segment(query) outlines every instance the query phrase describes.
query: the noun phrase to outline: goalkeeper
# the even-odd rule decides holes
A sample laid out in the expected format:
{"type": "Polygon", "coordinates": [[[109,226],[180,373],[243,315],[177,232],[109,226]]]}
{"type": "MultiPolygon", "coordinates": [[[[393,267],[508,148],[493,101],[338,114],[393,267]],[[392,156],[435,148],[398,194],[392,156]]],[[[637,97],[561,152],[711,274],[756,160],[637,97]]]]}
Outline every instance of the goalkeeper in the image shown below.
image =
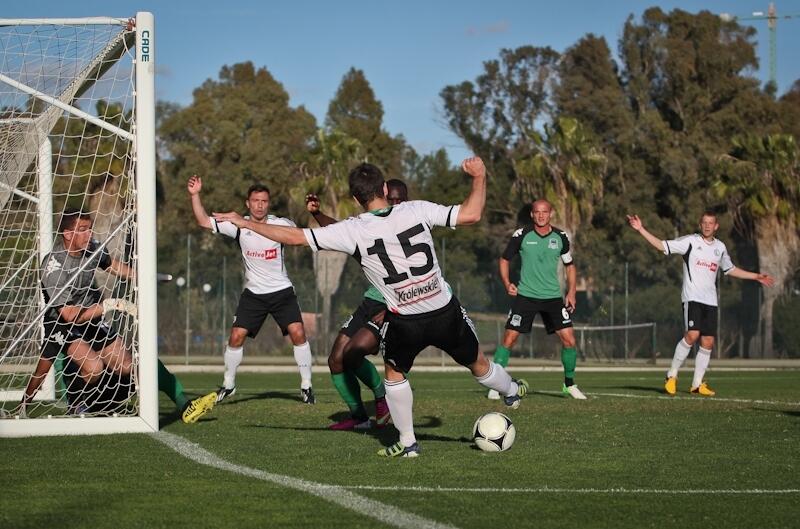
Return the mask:
{"type": "MultiPolygon", "coordinates": [[[[68,386],[68,393],[77,394],[76,402],[71,403],[71,412],[91,411],[91,404],[84,399],[93,393],[103,393],[108,387],[129,388],[132,368],[132,356],[116,333],[102,318],[104,310],[125,310],[130,304],[120,300],[101,300],[94,276],[98,268],[124,278],[135,278],[135,271],[124,263],[111,257],[105,249],[98,251],[98,243],[92,240],[92,220],[89,213],[69,208],[61,216],[59,235],[50,254],[46,256],[42,264],[42,280],[43,294],[48,307],[44,317],[44,339],[40,359],[25,391],[20,407],[22,414],[35,395],[59,353],[63,352],[68,361],[65,371],[74,373],[77,377],[70,386],[85,386],[80,390],[68,386]]],[[[159,385],[182,410],[184,422],[193,422],[213,407],[216,396],[208,403],[208,395],[188,403],[178,380],[159,363],[159,385]]]]}

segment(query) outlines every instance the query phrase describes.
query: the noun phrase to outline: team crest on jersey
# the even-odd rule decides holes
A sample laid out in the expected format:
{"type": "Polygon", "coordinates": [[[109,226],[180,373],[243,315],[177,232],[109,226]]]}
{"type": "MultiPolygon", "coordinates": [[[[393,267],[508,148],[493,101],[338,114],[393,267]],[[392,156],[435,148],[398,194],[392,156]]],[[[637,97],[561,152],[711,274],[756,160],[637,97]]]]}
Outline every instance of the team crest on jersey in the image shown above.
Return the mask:
{"type": "Polygon", "coordinates": [[[395,290],[398,302],[398,306],[410,305],[437,295],[441,292],[441,283],[438,276],[434,275],[426,279],[395,290]]]}
{"type": "Polygon", "coordinates": [[[715,249],[714,251],[714,255],[717,256],[721,255],[720,254],[719,249],[715,249]]]}
{"type": "Polygon", "coordinates": [[[553,238],[550,238],[548,242],[548,248],[551,249],[557,249],[558,245],[558,243],[557,239],[553,238]]]}

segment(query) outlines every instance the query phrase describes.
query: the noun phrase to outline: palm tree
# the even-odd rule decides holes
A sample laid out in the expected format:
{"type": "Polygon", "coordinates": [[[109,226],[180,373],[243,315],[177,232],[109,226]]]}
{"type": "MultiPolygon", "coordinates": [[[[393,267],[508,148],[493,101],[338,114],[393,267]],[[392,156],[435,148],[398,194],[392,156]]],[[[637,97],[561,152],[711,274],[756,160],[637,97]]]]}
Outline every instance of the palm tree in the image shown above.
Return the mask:
{"type": "MultiPolygon", "coordinates": [[[[363,147],[359,141],[340,131],[318,129],[312,148],[300,165],[300,180],[290,191],[294,203],[303,205],[306,193],[313,192],[319,196],[322,210],[334,218],[342,219],[359,212],[359,207],[349,192],[348,173],[351,167],[362,160],[363,147]]],[[[323,251],[314,254],[314,264],[317,289],[322,297],[322,320],[319,327],[322,334],[324,351],[330,348],[329,332],[331,317],[331,300],[337,289],[348,255],[339,252],[323,251]]]]}
{"type": "Polygon", "coordinates": [[[528,132],[529,145],[524,146],[528,154],[514,157],[514,166],[517,177],[515,185],[519,194],[527,201],[532,197],[547,199],[554,207],[561,225],[571,237],[579,226],[592,218],[595,204],[602,198],[603,180],[608,160],[576,118],[560,117],[552,124],[546,124],[544,137],[536,131],[528,132]]]}
{"type": "Polygon", "coordinates": [[[734,216],[737,230],[756,245],[760,269],[774,277],[778,288],[765,289],[760,312],[764,320],[763,356],[774,357],[773,338],[773,307],[779,296],[783,293],[796,269],[800,255],[800,235],[798,231],[798,210],[800,206],[800,156],[793,136],[785,134],[772,134],[764,136],[751,135],[735,138],[731,152],[720,157],[715,165],[716,179],[714,187],[719,196],[726,199],[734,216]]]}

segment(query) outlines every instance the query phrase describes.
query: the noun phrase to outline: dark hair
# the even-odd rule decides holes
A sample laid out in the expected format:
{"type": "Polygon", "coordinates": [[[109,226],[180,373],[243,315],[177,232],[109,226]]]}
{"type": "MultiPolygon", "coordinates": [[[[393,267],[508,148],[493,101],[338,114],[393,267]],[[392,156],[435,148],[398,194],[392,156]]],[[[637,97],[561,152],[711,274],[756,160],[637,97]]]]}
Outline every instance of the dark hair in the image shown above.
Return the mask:
{"type": "Polygon", "coordinates": [[[73,228],[79,219],[91,220],[91,215],[87,212],[76,208],[66,207],[62,213],[59,225],[59,232],[63,233],[73,228]]]}
{"type": "Polygon", "coordinates": [[[248,189],[247,193],[247,197],[248,201],[250,197],[253,193],[260,192],[265,192],[271,194],[269,189],[266,185],[259,183],[251,185],[248,189]]]}
{"type": "Polygon", "coordinates": [[[367,163],[363,163],[352,169],[349,175],[349,189],[350,193],[362,206],[366,206],[370,201],[376,198],[384,198],[383,186],[384,182],[383,174],[377,166],[367,163]]]}
{"type": "Polygon", "coordinates": [[[408,196],[408,190],[407,186],[405,182],[399,179],[394,178],[387,181],[386,180],[386,184],[388,188],[395,188],[400,190],[404,195],[408,196]]]}

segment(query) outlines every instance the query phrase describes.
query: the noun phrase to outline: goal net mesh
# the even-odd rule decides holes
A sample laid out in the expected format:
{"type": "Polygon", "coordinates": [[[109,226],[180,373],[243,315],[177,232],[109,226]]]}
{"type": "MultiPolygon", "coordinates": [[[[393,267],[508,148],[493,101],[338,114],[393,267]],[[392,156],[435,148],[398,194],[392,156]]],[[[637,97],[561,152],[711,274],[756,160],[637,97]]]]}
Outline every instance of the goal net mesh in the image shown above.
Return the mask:
{"type": "MultiPolygon", "coordinates": [[[[1,21],[0,34],[0,323],[0,409],[5,419],[21,416],[18,405],[40,359],[44,344],[53,342],[43,322],[74,289],[84,288],[85,274],[79,270],[59,276],[58,288],[65,296],[43,290],[45,256],[65,246],[59,226],[64,210],[79,210],[91,215],[93,242],[83,255],[106,252],[120,262],[136,268],[135,208],[136,194],[134,147],[134,27],[125,20],[108,19],[103,23],[96,21],[1,21]]],[[[85,352],[74,341],[84,328],[66,321],[51,371],[25,410],[28,419],[76,414],[85,415],[137,415],[137,322],[135,309],[136,282],[98,269],[88,290],[101,307],[104,300],[121,300],[106,304],[101,323],[119,334],[119,343],[133,367],[130,373],[103,358],[104,350],[85,352]],[[92,361],[99,357],[106,363],[101,373],[92,361]]]]}

